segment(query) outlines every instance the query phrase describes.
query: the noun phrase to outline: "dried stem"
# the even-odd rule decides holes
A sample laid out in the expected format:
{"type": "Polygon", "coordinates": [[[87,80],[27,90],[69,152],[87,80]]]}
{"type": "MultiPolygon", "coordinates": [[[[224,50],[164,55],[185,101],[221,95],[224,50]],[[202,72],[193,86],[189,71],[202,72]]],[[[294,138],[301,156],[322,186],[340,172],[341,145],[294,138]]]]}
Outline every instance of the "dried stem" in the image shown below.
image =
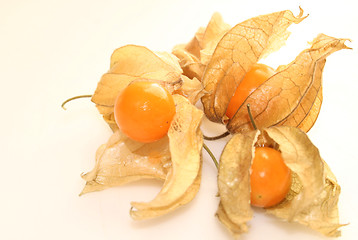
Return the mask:
{"type": "Polygon", "coordinates": [[[76,96],[68,99],[63,102],[61,106],[64,110],[66,110],[65,105],[69,102],[76,99],[85,98],[89,98],[93,96],[91,95],[78,95],[80,96],[76,96]]]}
{"type": "Polygon", "coordinates": [[[205,143],[203,143],[203,145],[204,149],[205,149],[212,159],[217,169],[219,168],[219,164],[215,157],[211,151],[205,143]]]}
{"type": "Polygon", "coordinates": [[[249,116],[251,123],[255,130],[257,130],[257,126],[256,125],[253,117],[251,112],[250,105],[251,104],[247,104],[247,108],[249,116]]]}
{"type": "Polygon", "coordinates": [[[218,140],[227,136],[230,134],[227,130],[226,132],[225,132],[222,134],[217,136],[211,137],[210,137],[203,135],[204,139],[207,140],[211,141],[216,140],[218,140]]]}

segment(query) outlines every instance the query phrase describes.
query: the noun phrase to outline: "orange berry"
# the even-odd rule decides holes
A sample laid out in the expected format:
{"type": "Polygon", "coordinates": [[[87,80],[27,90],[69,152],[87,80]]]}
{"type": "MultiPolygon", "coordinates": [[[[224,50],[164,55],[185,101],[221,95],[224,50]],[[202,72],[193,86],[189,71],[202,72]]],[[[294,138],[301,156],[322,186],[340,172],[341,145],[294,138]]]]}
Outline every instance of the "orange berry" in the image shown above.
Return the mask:
{"type": "Polygon", "coordinates": [[[281,202],[286,196],[290,189],[291,183],[291,170],[285,165],[284,161],[280,152],[272,148],[266,147],[257,147],[255,150],[255,155],[252,163],[251,170],[250,182],[251,186],[251,203],[253,206],[264,207],[270,207],[275,205],[281,202]]]}
{"type": "Polygon", "coordinates": [[[257,63],[253,65],[251,69],[246,73],[243,79],[237,88],[235,92],[228,105],[226,112],[226,116],[231,119],[239,108],[250,94],[254,91],[264,82],[270,77],[275,74],[275,71],[270,67],[266,65],[257,63]]]}
{"type": "Polygon", "coordinates": [[[122,132],[132,139],[141,142],[152,142],[158,140],[166,135],[170,126],[172,120],[175,114],[175,104],[172,95],[167,90],[157,83],[146,81],[135,81],[128,85],[118,96],[115,104],[114,111],[115,121],[122,132]]]}

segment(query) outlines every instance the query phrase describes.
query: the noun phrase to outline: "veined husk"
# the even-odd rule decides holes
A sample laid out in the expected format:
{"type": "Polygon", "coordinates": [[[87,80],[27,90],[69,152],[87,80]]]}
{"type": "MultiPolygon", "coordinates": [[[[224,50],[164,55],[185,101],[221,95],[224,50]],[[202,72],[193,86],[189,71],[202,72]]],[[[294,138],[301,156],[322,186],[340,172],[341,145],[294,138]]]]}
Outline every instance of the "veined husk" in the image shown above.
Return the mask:
{"type": "Polygon", "coordinates": [[[209,62],[212,55],[218,43],[223,36],[231,27],[230,25],[224,22],[221,15],[216,12],[212,16],[208,24],[204,29],[204,27],[200,27],[191,41],[186,44],[181,44],[177,45],[173,48],[172,53],[180,59],[180,65],[183,70],[183,74],[191,78],[196,78],[201,80],[206,66],[209,62]]]}
{"type": "Polygon", "coordinates": [[[92,101],[95,103],[97,108],[113,131],[119,129],[115,123],[113,112],[115,100],[122,89],[135,80],[148,80],[157,82],[164,86],[170,93],[179,93],[188,98],[192,103],[196,103],[202,95],[202,86],[199,80],[195,78],[191,79],[184,75],[179,64],[179,59],[172,54],[164,52],[154,52],[143,46],[131,45],[126,45],[115,50],[111,57],[110,67],[109,71],[102,76],[92,97],[92,101]]]}
{"type": "Polygon", "coordinates": [[[290,25],[300,23],[308,16],[304,16],[301,8],[300,14],[295,17],[291,11],[282,11],[255,17],[238,24],[228,31],[217,44],[216,48],[204,72],[202,80],[206,93],[201,99],[203,104],[205,115],[212,121],[226,124],[229,133],[235,133],[253,130],[246,108],[247,104],[251,105],[252,114],[256,123],[261,127],[266,127],[284,125],[297,127],[306,132],[312,127],[318,116],[322,102],[322,73],[327,57],[335,51],[348,48],[345,44],[346,39],[340,39],[320,34],[313,40],[310,48],[303,51],[291,63],[278,67],[275,74],[267,80],[248,96],[231,119],[226,116],[226,111],[230,101],[241,81],[252,66],[271,53],[280,49],[284,44],[290,33],[287,29],[290,25]]]}
{"type": "Polygon", "coordinates": [[[167,136],[154,143],[140,143],[130,139],[118,130],[112,136],[107,143],[103,145],[97,150],[96,157],[96,164],[93,170],[83,175],[83,179],[86,180],[86,184],[81,194],[102,190],[111,187],[122,185],[129,182],[145,178],[152,178],[165,181],[162,189],[153,201],[146,203],[133,202],[132,206],[137,210],[131,209],[131,216],[135,219],[145,219],[159,216],[175,209],[181,205],[186,204],[194,198],[200,186],[201,174],[201,151],[203,143],[203,138],[199,127],[203,114],[203,112],[190,103],[188,99],[180,95],[173,95],[176,106],[176,113],[172,122],[167,136]]]}
{"type": "Polygon", "coordinates": [[[190,79],[183,75],[178,60],[174,55],[164,52],[153,52],[143,46],[127,45],[115,50],[111,57],[110,70],[103,75],[92,98],[93,101],[105,120],[114,132],[110,139],[97,150],[95,169],[81,176],[86,180],[86,184],[81,194],[101,190],[145,178],[152,178],[164,181],[163,189],[153,201],[148,203],[132,203],[131,216],[136,219],[142,219],[154,217],[165,214],[181,205],[188,203],[196,194],[199,188],[201,177],[201,159],[202,135],[199,127],[203,113],[192,105],[201,97],[202,88],[201,83],[196,79],[190,79]],[[121,132],[115,122],[113,113],[115,101],[118,95],[125,87],[133,82],[143,80],[157,82],[167,89],[173,96],[176,107],[176,113],[172,122],[167,136],[153,143],[140,143],[130,139],[121,132]]]}
{"type": "Polygon", "coordinates": [[[302,8],[300,14],[296,17],[292,12],[287,10],[254,17],[236,25],[225,34],[218,43],[204,73],[202,81],[205,89],[208,93],[202,97],[202,102],[204,106],[204,111],[206,115],[211,121],[222,122],[226,112],[226,108],[237,87],[243,78],[246,72],[261,58],[281,48],[290,34],[286,29],[294,23],[299,24],[304,18],[302,8]]]}
{"type": "Polygon", "coordinates": [[[340,192],[340,188],[335,177],[328,166],[320,156],[319,151],[312,143],[304,132],[298,128],[286,126],[265,128],[261,132],[257,130],[244,133],[235,134],[227,144],[221,156],[218,178],[218,185],[220,198],[220,202],[217,213],[218,218],[228,229],[235,236],[239,236],[240,234],[248,231],[247,222],[252,218],[253,214],[250,204],[250,169],[252,160],[254,153],[254,148],[256,144],[260,145],[264,144],[272,146],[281,152],[283,158],[286,164],[292,171],[293,179],[290,191],[283,202],[273,207],[266,209],[266,212],[284,220],[291,222],[296,222],[307,226],[327,236],[335,237],[340,236],[340,231],[337,229],[342,226],[339,222],[338,208],[337,204],[340,192]]]}
{"type": "Polygon", "coordinates": [[[308,132],[314,124],[319,114],[323,99],[322,88],[322,80],[323,70],[328,56],[337,51],[344,49],[350,49],[345,45],[346,39],[340,39],[328,36],[320,33],[311,43],[311,47],[301,52],[290,64],[279,66],[274,75],[268,79],[253,92],[250,94],[227,125],[229,132],[240,132],[252,130],[251,122],[248,119],[248,115],[246,105],[250,104],[255,122],[261,127],[279,126],[282,125],[297,127],[306,132],[308,132]]]}
{"type": "Polygon", "coordinates": [[[96,153],[96,161],[94,169],[87,173],[82,175],[82,177],[86,182],[86,184],[80,195],[91,192],[103,190],[107,188],[118,186],[134,181],[146,178],[152,178],[160,180],[165,180],[168,171],[171,167],[169,145],[169,141],[167,137],[165,137],[154,143],[142,143],[131,140],[118,129],[109,139],[107,143],[100,146],[96,153]]]}
{"type": "Polygon", "coordinates": [[[166,213],[182,205],[187,203],[193,199],[199,189],[201,178],[201,152],[203,144],[203,137],[199,127],[202,119],[203,113],[183,97],[176,96],[177,111],[176,116],[172,123],[168,133],[172,167],[168,173],[161,191],[151,202],[132,202],[131,216],[135,219],[143,219],[155,217],[166,213]]]}

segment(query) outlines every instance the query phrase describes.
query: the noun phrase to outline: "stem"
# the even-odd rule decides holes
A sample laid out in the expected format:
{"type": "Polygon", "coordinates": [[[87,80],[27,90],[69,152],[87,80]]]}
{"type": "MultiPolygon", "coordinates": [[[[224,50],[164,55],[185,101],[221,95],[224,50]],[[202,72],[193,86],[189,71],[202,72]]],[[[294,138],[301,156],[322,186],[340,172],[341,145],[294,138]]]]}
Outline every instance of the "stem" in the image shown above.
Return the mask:
{"type": "Polygon", "coordinates": [[[69,102],[76,99],[85,98],[89,98],[93,96],[91,95],[78,95],[80,96],[76,96],[68,99],[63,102],[61,106],[64,110],[66,110],[65,105],[69,102]]]}
{"type": "Polygon", "coordinates": [[[211,137],[210,137],[203,135],[203,136],[205,140],[209,140],[211,141],[220,139],[225,137],[229,135],[230,133],[227,131],[222,134],[217,136],[211,137]]]}
{"type": "Polygon", "coordinates": [[[248,102],[247,107],[247,108],[249,116],[251,123],[253,126],[256,131],[257,129],[257,127],[255,123],[254,119],[251,112],[250,105],[248,102]]]}
{"type": "Polygon", "coordinates": [[[215,157],[211,151],[205,143],[203,143],[203,145],[204,149],[205,149],[212,159],[217,169],[219,168],[219,164],[215,157]]]}

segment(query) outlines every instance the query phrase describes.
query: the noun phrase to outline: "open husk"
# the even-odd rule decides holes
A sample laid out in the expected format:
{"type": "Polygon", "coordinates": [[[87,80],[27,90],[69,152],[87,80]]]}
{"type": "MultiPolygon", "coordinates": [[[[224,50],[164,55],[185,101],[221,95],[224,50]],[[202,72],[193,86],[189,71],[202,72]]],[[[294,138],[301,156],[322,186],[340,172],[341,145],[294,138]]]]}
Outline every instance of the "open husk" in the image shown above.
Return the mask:
{"type": "Polygon", "coordinates": [[[204,108],[205,115],[212,121],[226,124],[229,133],[235,133],[253,130],[246,109],[247,104],[251,104],[252,114],[257,124],[261,127],[265,127],[285,125],[297,127],[306,132],[310,130],[318,116],[323,99],[322,88],[322,73],[327,57],[331,54],[342,49],[349,49],[344,43],[349,39],[340,39],[320,34],[311,42],[311,47],[303,51],[290,63],[277,68],[274,75],[269,78],[250,94],[238,109],[235,115],[230,120],[225,114],[230,101],[240,83],[252,66],[271,53],[280,49],[284,44],[290,33],[287,29],[290,25],[299,23],[305,19],[301,8],[298,16],[294,16],[292,12],[287,10],[254,17],[238,24],[225,33],[218,43],[212,56],[203,74],[202,81],[206,94],[201,98],[204,108]]]}
{"type": "Polygon", "coordinates": [[[130,139],[123,134],[118,130],[114,133],[107,143],[99,148],[96,154],[96,163],[94,169],[82,176],[86,184],[81,194],[97,191],[145,178],[153,178],[165,181],[161,190],[155,199],[147,203],[132,202],[131,216],[138,220],[160,216],[192,200],[195,196],[199,188],[201,179],[201,151],[203,143],[203,138],[199,127],[203,115],[202,111],[196,108],[184,97],[180,95],[173,95],[176,106],[176,113],[169,129],[168,136],[152,143],[140,143],[130,139]]]}
{"type": "Polygon", "coordinates": [[[178,58],[172,54],[164,52],[154,52],[142,46],[132,45],[127,45],[115,50],[112,54],[109,71],[102,76],[92,97],[93,101],[105,120],[114,132],[106,144],[99,147],[96,154],[96,163],[94,169],[82,176],[86,184],[81,194],[97,191],[145,178],[152,178],[164,181],[163,188],[155,199],[148,203],[132,203],[131,216],[135,219],[142,219],[156,217],[173,210],[179,206],[188,203],[196,194],[199,188],[201,179],[201,152],[203,141],[199,127],[203,113],[193,105],[202,95],[202,86],[199,80],[189,78],[182,73],[178,58]],[[167,136],[153,143],[140,143],[133,140],[123,134],[114,121],[114,106],[117,96],[123,89],[134,81],[141,81],[143,80],[156,82],[168,90],[173,96],[176,107],[176,113],[169,129],[167,136]]]}
{"type": "Polygon", "coordinates": [[[202,95],[202,86],[199,80],[195,78],[191,79],[182,74],[182,70],[179,64],[179,59],[172,54],[164,52],[154,52],[143,46],[131,45],[126,45],[115,50],[111,57],[110,67],[109,71],[102,76],[93,95],[91,100],[95,103],[97,108],[113,131],[119,130],[115,122],[113,112],[115,100],[121,90],[125,88],[130,82],[137,80],[144,79],[156,82],[162,85],[171,93],[180,93],[194,103],[198,101],[202,95]]]}
{"type": "Polygon", "coordinates": [[[320,34],[311,42],[311,47],[301,52],[294,61],[287,65],[279,66],[274,75],[268,79],[246,98],[245,102],[241,106],[236,113],[233,118],[229,120],[227,127],[230,132],[240,132],[252,130],[252,126],[248,117],[245,105],[250,104],[255,122],[261,127],[277,126],[284,125],[297,127],[306,132],[310,130],[317,118],[319,113],[323,98],[322,91],[322,76],[327,57],[331,54],[342,49],[348,49],[345,43],[348,39],[339,39],[322,34],[320,34]]]}
{"type": "Polygon", "coordinates": [[[202,97],[202,101],[206,115],[211,121],[218,122],[222,122],[229,102],[239,84],[248,70],[261,58],[277,50],[284,45],[285,41],[289,35],[287,28],[294,23],[299,23],[304,19],[302,10],[296,18],[291,11],[286,10],[265,15],[254,17],[236,25],[225,34],[218,43],[204,74],[202,81],[205,89],[209,93],[202,97]]]}
{"type": "Polygon", "coordinates": [[[256,130],[240,134],[235,134],[225,147],[220,160],[220,165],[218,179],[218,185],[220,198],[220,202],[217,213],[218,218],[228,229],[235,236],[239,236],[240,234],[248,231],[247,222],[251,219],[253,214],[250,205],[250,168],[255,146],[260,140],[260,145],[264,142],[276,147],[281,153],[286,165],[290,168],[293,173],[291,189],[284,200],[279,204],[265,210],[270,214],[287,221],[300,223],[322,233],[327,236],[331,236],[335,237],[340,236],[340,231],[337,229],[342,226],[339,222],[338,208],[337,204],[340,192],[340,188],[335,177],[328,166],[320,156],[318,149],[314,146],[305,133],[298,128],[285,126],[262,129],[262,133],[256,130]]]}
{"type": "Polygon", "coordinates": [[[194,198],[199,188],[201,179],[201,151],[203,143],[203,138],[199,127],[203,115],[202,111],[196,108],[188,101],[184,98],[180,96],[176,96],[177,112],[169,130],[168,134],[171,157],[171,161],[172,167],[168,173],[161,191],[151,202],[132,202],[131,216],[135,219],[143,219],[155,217],[164,214],[181,205],[185,204],[194,198]]]}

